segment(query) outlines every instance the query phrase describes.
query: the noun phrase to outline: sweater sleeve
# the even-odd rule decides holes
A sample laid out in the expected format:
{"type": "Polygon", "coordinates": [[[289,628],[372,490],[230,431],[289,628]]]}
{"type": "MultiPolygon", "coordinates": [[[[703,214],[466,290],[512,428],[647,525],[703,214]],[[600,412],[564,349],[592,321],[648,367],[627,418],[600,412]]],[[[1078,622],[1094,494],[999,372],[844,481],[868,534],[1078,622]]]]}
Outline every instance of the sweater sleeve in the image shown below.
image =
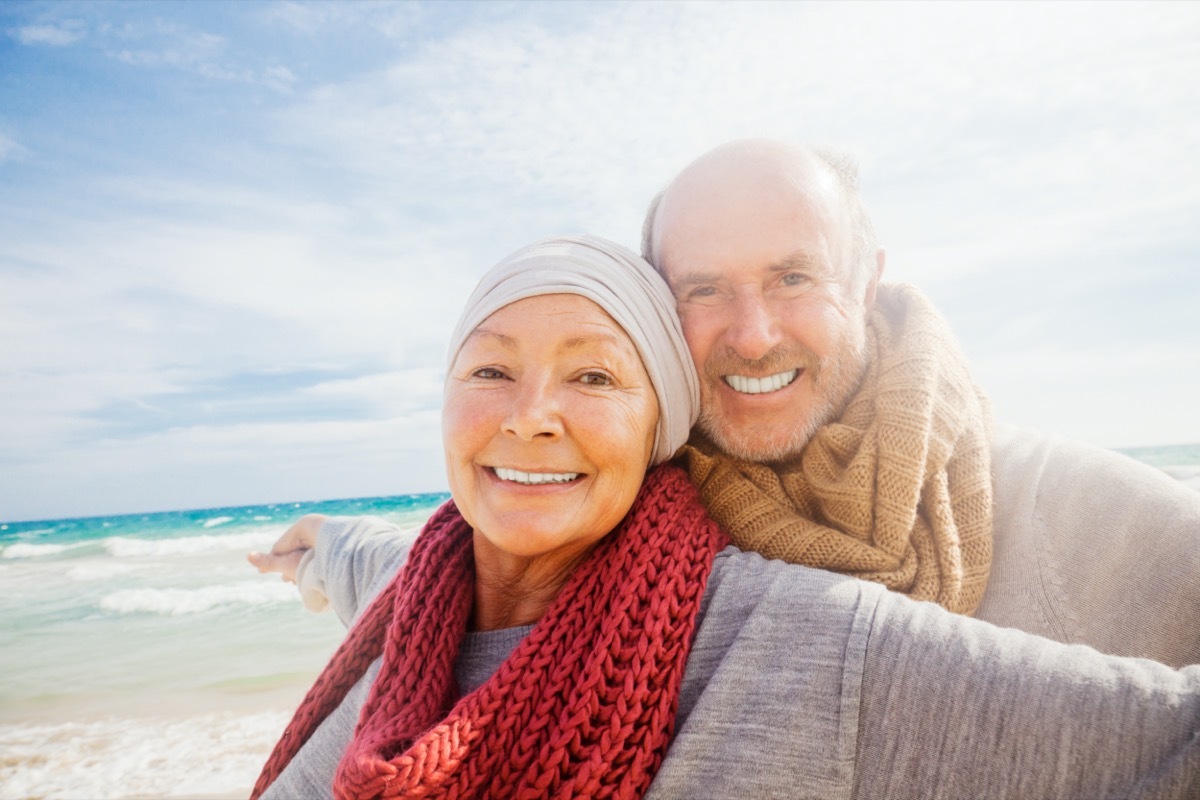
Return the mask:
{"type": "Polygon", "coordinates": [[[975,616],[998,625],[1012,627],[1065,642],[1085,644],[1110,654],[1151,658],[1176,667],[1200,662],[1200,492],[1155,469],[1121,454],[1056,437],[1009,427],[999,427],[993,440],[992,463],[995,497],[994,554],[988,588],[975,616]]]}
{"type": "Polygon", "coordinates": [[[329,517],[319,529],[316,547],[305,554],[297,571],[297,585],[305,605],[310,609],[320,611],[330,606],[348,628],[361,609],[380,591],[402,566],[419,531],[401,529],[381,519],[373,517],[329,517]]]}
{"type": "Polygon", "coordinates": [[[1108,657],[1087,646],[1062,644],[947,613],[932,604],[916,603],[886,592],[880,593],[866,655],[856,758],[855,797],[920,797],[932,800],[984,796],[992,798],[1200,798],[1200,666],[1177,671],[1151,660],[1108,657]]]}

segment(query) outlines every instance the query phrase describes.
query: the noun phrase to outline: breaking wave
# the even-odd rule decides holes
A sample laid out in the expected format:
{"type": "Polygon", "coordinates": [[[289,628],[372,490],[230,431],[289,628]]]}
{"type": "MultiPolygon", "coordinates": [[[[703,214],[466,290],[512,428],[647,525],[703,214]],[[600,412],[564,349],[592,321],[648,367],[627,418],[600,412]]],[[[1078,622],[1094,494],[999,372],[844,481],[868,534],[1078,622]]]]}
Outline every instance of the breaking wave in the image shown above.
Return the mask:
{"type": "Polygon", "coordinates": [[[295,587],[282,582],[259,579],[227,584],[206,586],[196,589],[164,588],[143,588],[118,590],[102,597],[98,604],[103,611],[120,614],[152,614],[164,616],[180,616],[205,613],[213,610],[297,602],[295,587]]]}

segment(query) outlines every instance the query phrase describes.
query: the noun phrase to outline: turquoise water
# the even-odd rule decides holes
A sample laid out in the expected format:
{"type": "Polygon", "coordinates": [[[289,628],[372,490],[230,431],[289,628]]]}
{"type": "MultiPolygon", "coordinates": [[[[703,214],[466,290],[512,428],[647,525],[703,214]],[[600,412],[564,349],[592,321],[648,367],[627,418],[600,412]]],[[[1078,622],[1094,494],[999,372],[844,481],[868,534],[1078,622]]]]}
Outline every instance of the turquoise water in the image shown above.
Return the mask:
{"type": "Polygon", "coordinates": [[[0,798],[53,797],[244,796],[296,704],[345,632],[334,615],[305,612],[292,585],[258,573],[244,560],[247,551],[268,549],[289,523],[305,513],[381,516],[404,528],[417,528],[448,495],[433,494],[0,524],[0,798]],[[203,768],[179,772],[177,760],[202,759],[203,768]]]}
{"type": "Polygon", "coordinates": [[[1151,447],[1123,448],[1118,451],[1162,470],[1167,474],[1195,488],[1200,489],[1200,444],[1151,447]]]}
{"type": "MultiPolygon", "coordinates": [[[[0,798],[244,797],[296,704],[345,633],[333,614],[315,615],[303,609],[293,586],[257,572],[244,561],[248,550],[266,550],[291,522],[305,513],[382,516],[403,528],[418,528],[448,495],[434,494],[283,504],[37,522],[0,523],[0,798]]],[[[1200,491],[1200,444],[1123,450],[1200,491]]]]}

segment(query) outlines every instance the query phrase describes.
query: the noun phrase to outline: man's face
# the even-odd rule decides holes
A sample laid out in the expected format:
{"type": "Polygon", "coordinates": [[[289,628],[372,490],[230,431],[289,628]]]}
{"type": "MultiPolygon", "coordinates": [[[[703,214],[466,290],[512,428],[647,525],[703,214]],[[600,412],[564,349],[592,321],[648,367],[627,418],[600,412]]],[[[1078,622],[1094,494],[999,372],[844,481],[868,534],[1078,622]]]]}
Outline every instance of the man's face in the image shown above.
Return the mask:
{"type": "Polygon", "coordinates": [[[852,295],[849,240],[843,208],[826,187],[809,187],[801,193],[795,185],[730,187],[729,192],[691,193],[677,181],[660,205],[656,241],[657,259],[677,300],[683,330],[701,379],[701,429],[724,452],[749,461],[780,461],[798,454],[817,429],[836,418],[856,386],[863,367],[865,297],[852,295]]]}

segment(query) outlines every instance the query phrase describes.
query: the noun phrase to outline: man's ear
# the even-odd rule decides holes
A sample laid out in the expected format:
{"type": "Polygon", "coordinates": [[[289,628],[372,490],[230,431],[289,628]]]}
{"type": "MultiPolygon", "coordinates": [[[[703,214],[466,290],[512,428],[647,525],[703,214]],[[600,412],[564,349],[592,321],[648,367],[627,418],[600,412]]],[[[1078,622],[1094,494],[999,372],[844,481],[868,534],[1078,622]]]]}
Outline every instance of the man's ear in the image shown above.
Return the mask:
{"type": "Polygon", "coordinates": [[[876,268],[874,273],[870,278],[867,285],[864,296],[864,308],[867,312],[871,310],[875,301],[877,287],[885,268],[886,254],[884,248],[879,248],[876,253],[876,268]]]}

